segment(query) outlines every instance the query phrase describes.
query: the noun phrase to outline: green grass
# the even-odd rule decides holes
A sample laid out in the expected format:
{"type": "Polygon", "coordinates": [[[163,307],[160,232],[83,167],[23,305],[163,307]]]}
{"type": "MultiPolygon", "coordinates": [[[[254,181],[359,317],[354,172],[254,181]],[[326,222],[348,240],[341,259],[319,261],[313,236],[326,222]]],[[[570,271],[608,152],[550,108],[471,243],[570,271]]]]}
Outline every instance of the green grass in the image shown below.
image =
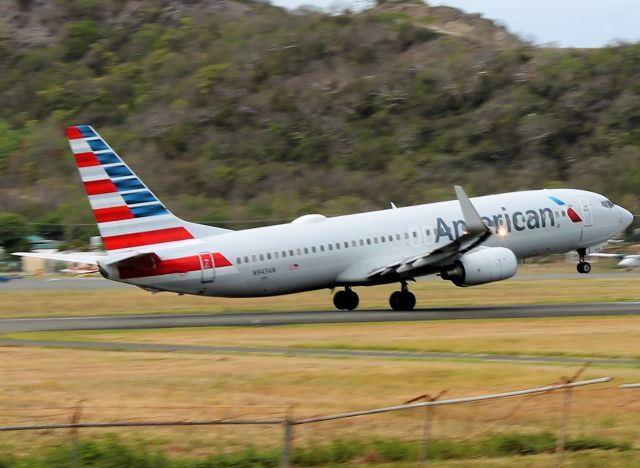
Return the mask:
{"type": "MultiPolygon", "coordinates": [[[[221,453],[198,460],[184,457],[169,457],[157,448],[152,448],[148,442],[125,443],[113,434],[100,439],[80,442],[77,454],[79,465],[84,467],[107,468],[125,466],[132,468],[184,468],[188,467],[211,468],[256,466],[267,467],[279,467],[281,454],[280,448],[260,449],[251,446],[233,453],[221,453]]],[[[418,443],[390,439],[369,441],[355,440],[334,441],[328,444],[294,448],[291,454],[291,461],[294,466],[322,466],[364,461],[368,464],[379,464],[416,461],[419,455],[418,443]]],[[[531,434],[516,433],[491,435],[484,438],[468,441],[432,440],[428,446],[429,460],[469,460],[481,458],[496,458],[514,456],[527,456],[554,453],[556,438],[550,432],[531,434]]],[[[53,468],[70,466],[74,456],[69,446],[58,446],[43,450],[40,454],[24,457],[17,457],[10,455],[0,455],[0,468],[53,468]]],[[[630,442],[618,442],[602,438],[585,436],[567,440],[566,447],[567,452],[578,452],[591,450],[612,451],[628,451],[632,449],[630,442]]]]}

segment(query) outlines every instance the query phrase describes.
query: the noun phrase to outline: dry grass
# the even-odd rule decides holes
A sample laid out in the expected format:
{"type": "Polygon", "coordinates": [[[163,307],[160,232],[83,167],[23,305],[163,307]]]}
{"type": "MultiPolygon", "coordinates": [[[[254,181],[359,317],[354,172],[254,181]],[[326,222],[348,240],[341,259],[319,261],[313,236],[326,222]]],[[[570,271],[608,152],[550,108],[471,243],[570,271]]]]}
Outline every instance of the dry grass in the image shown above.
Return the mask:
{"type": "MultiPolygon", "coordinates": [[[[111,315],[149,313],[186,313],[229,312],[275,310],[280,311],[303,310],[324,310],[333,308],[331,294],[326,290],[277,297],[242,299],[214,298],[190,296],[179,296],[168,293],[153,295],[141,290],[106,290],[46,291],[27,291],[3,292],[0,296],[0,317],[111,315]]],[[[638,280],[632,277],[596,278],[581,277],[567,280],[512,280],[468,288],[457,288],[449,282],[437,280],[423,281],[410,285],[418,299],[417,307],[479,306],[486,305],[560,303],[640,300],[640,291],[637,286],[638,280]]],[[[363,309],[388,309],[388,296],[398,286],[390,285],[368,288],[358,288],[363,309]]]]}
{"type": "Polygon", "coordinates": [[[385,350],[542,355],[640,358],[640,316],[621,316],[617,317],[583,317],[515,319],[462,320],[401,323],[336,324],[253,327],[226,327],[96,331],[39,332],[8,335],[8,337],[55,340],[99,341],[135,343],[189,344],[194,345],[311,348],[370,349],[385,350]]]}
{"type": "MultiPolygon", "coordinates": [[[[571,374],[575,369],[543,365],[449,362],[434,362],[246,356],[223,356],[173,353],[115,352],[26,348],[1,348],[0,423],[30,422],[37,416],[46,420],[67,421],[71,410],[58,409],[84,399],[84,420],[197,418],[281,415],[292,404],[294,417],[397,404],[414,395],[448,389],[451,397],[523,388],[556,382],[561,375],[571,374]]],[[[561,395],[552,394],[522,399],[451,407],[438,410],[436,436],[465,439],[497,430],[537,431],[555,429],[561,403],[561,395]]],[[[571,431],[629,440],[637,435],[639,405],[637,395],[607,385],[575,392],[571,431]]],[[[420,434],[421,412],[414,411],[307,426],[297,429],[297,442],[324,441],[330,439],[368,436],[395,437],[411,441],[420,434]]],[[[262,445],[278,445],[280,429],[242,430],[224,428],[213,431],[218,441],[231,448],[243,445],[249,433],[253,442],[262,445]]],[[[630,369],[592,369],[585,377],[614,376],[621,382],[638,380],[638,371],[630,369]]],[[[192,441],[197,432],[165,428],[158,433],[173,443],[192,441]]],[[[29,434],[12,434],[16,442],[31,440],[29,434]]],[[[211,430],[199,430],[198,437],[212,436],[211,430]]],[[[0,440],[8,442],[5,434],[0,440]]]]}

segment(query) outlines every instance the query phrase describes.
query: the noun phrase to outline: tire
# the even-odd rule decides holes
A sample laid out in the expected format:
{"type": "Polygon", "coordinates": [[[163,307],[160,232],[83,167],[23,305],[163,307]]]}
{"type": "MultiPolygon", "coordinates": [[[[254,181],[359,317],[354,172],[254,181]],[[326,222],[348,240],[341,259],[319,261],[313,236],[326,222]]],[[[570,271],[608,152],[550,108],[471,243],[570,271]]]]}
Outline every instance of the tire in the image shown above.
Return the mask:
{"type": "Polygon", "coordinates": [[[591,267],[590,263],[586,262],[583,262],[583,269],[582,273],[587,274],[591,272],[591,267]]]}
{"type": "Polygon", "coordinates": [[[359,304],[359,298],[358,294],[351,290],[347,291],[345,291],[346,295],[347,301],[345,304],[345,309],[348,310],[353,310],[357,308],[359,304]]]}
{"type": "Polygon", "coordinates": [[[395,311],[402,311],[403,309],[403,296],[401,291],[395,291],[390,295],[389,302],[391,309],[395,311]]]}
{"type": "Polygon", "coordinates": [[[397,291],[392,293],[389,300],[389,304],[394,311],[411,311],[415,308],[416,300],[415,295],[408,291],[397,291]]]}
{"type": "Polygon", "coordinates": [[[403,294],[404,306],[406,307],[402,310],[410,311],[414,310],[416,303],[416,298],[414,294],[406,290],[403,294]]]}
{"type": "Polygon", "coordinates": [[[333,298],[333,302],[336,309],[341,310],[346,310],[349,303],[349,299],[347,291],[341,290],[337,292],[336,292],[333,298]]]}

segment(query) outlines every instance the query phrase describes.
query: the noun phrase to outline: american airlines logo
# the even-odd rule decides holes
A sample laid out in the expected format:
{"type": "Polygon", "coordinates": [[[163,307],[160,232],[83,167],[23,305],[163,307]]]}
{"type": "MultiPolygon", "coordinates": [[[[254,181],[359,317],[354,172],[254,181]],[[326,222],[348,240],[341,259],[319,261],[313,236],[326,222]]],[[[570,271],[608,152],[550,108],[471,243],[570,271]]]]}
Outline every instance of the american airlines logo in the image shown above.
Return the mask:
{"type": "MultiPolygon", "coordinates": [[[[556,214],[551,208],[529,209],[530,210],[509,212],[502,206],[502,212],[491,216],[482,216],[481,218],[488,227],[493,228],[494,233],[508,233],[516,231],[534,230],[544,228],[548,226],[556,226],[556,214]]],[[[446,238],[452,241],[462,236],[466,228],[464,220],[454,220],[450,224],[442,218],[437,218],[437,225],[435,231],[435,243],[439,242],[441,238],[446,238]]],[[[575,223],[583,221],[573,208],[567,206],[565,209],[570,220],[575,223]]],[[[555,197],[548,197],[560,206],[566,206],[566,204],[555,197]]]]}

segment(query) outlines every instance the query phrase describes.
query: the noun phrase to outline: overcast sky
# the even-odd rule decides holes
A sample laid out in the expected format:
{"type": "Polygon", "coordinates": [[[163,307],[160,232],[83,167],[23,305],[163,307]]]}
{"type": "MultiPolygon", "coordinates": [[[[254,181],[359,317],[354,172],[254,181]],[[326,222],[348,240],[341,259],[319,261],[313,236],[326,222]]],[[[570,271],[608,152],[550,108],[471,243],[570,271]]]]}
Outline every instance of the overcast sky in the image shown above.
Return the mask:
{"type": "MultiPolygon", "coordinates": [[[[498,20],[507,26],[509,30],[539,44],[554,43],[559,46],[572,47],[598,47],[619,40],[640,41],[640,0],[460,0],[434,1],[427,2],[432,5],[445,5],[454,6],[468,12],[479,13],[488,18],[498,20]]],[[[305,5],[312,5],[322,8],[354,6],[357,10],[367,4],[367,0],[272,0],[272,3],[289,8],[305,5]]]]}

